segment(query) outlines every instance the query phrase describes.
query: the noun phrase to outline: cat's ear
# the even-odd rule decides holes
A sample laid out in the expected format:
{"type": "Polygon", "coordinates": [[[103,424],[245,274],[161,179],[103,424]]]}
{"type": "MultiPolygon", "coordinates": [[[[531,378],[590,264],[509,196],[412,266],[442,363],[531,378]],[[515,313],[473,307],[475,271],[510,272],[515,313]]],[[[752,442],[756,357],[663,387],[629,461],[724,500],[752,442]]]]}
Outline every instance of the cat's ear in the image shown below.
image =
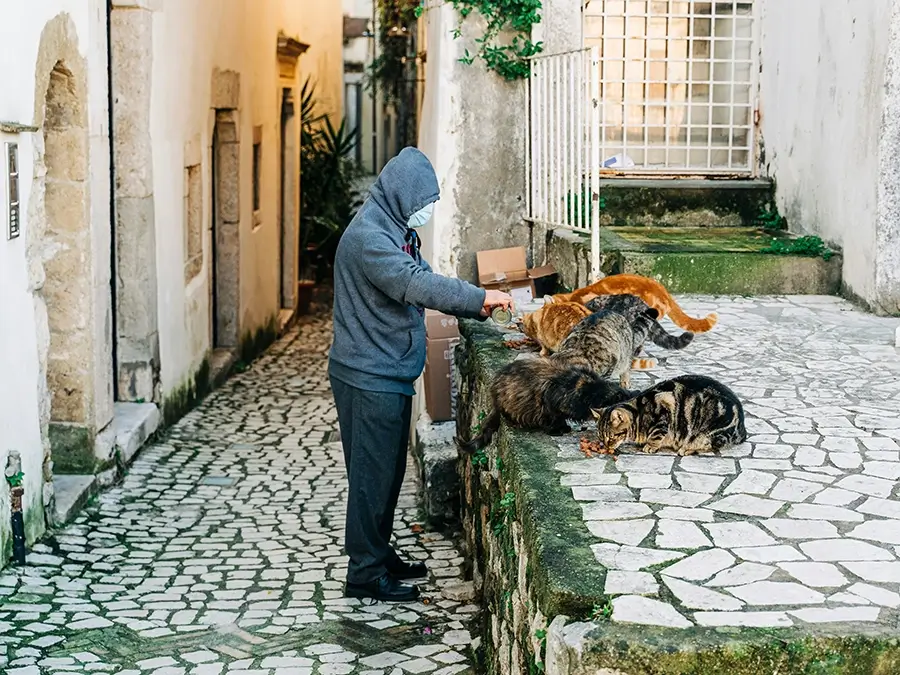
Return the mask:
{"type": "Polygon", "coordinates": [[[591,408],[591,413],[594,418],[599,421],[602,417],[602,411],[597,409],[591,408]]]}
{"type": "Polygon", "coordinates": [[[659,320],[659,311],[653,307],[649,307],[645,312],[645,314],[654,320],[659,320]]]}
{"type": "Polygon", "coordinates": [[[620,408],[615,408],[610,414],[610,425],[613,430],[621,430],[630,426],[631,422],[631,414],[620,408]]]}

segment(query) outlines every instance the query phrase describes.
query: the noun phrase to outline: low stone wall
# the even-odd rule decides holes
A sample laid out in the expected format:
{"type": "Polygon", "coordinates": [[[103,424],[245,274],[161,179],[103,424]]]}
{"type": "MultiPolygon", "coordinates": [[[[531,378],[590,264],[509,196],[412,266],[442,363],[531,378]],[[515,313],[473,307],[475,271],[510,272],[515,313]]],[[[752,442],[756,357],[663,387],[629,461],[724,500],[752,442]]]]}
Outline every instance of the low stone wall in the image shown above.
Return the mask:
{"type": "MultiPolygon", "coordinates": [[[[579,508],[554,473],[557,451],[548,438],[503,427],[488,448],[460,461],[463,527],[468,557],[472,561],[475,586],[485,609],[484,642],[488,673],[507,675],[542,672],[548,618],[560,615],[587,618],[603,598],[604,571],[596,563],[590,548],[590,535],[582,521],[579,508]]],[[[457,349],[458,387],[457,425],[462,429],[475,429],[490,409],[488,390],[493,373],[514,358],[516,353],[501,344],[499,332],[489,325],[467,320],[461,323],[462,343],[457,349]]]]}
{"type": "MultiPolygon", "coordinates": [[[[492,675],[544,674],[553,675],[743,675],[784,674],[859,675],[900,673],[900,639],[883,631],[896,621],[896,605],[884,610],[887,623],[879,626],[854,623],[851,616],[844,622],[785,627],[779,624],[696,625],[685,620],[630,623],[619,611],[618,602],[604,592],[607,571],[590,548],[603,539],[591,534],[569,486],[582,484],[564,480],[556,465],[580,459],[577,451],[563,451],[556,438],[502,426],[493,443],[481,452],[460,460],[463,530],[477,598],[485,606],[483,631],[486,672],[492,675]]],[[[459,379],[458,427],[476,430],[490,409],[489,386],[496,372],[519,354],[503,344],[502,333],[490,324],[463,320],[459,325],[462,339],[456,353],[459,379]]],[[[655,607],[666,604],[684,611],[681,601],[661,587],[655,607]]],[[[748,618],[766,618],[766,611],[748,618]]],[[[643,565],[651,574],[657,568],[643,565]]]]}

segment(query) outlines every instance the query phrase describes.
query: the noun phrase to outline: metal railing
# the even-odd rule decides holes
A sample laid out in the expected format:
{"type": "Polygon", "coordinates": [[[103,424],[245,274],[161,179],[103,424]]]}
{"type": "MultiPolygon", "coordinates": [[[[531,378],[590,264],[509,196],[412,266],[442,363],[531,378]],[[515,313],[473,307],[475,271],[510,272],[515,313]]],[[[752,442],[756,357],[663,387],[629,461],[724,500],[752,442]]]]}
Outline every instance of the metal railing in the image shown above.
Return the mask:
{"type": "Polygon", "coordinates": [[[584,45],[600,48],[601,154],[604,166],[620,173],[649,174],[749,174],[753,173],[758,56],[754,0],[591,0],[584,9],[584,45]]]}
{"type": "Polygon", "coordinates": [[[529,220],[549,228],[561,228],[591,234],[591,277],[595,280],[600,277],[599,201],[600,137],[600,57],[598,47],[569,52],[532,57],[529,84],[527,187],[527,211],[529,220]]]}

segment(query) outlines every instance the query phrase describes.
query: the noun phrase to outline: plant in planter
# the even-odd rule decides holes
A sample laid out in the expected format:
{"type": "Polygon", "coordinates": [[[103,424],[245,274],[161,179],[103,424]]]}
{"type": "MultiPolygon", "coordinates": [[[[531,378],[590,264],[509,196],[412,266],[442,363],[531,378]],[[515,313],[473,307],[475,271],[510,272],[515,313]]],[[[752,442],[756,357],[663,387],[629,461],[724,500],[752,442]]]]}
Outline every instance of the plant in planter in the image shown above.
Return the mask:
{"type": "Polygon", "coordinates": [[[301,88],[301,140],[300,157],[301,179],[301,208],[300,221],[301,231],[299,300],[302,312],[307,309],[314,286],[322,281],[333,263],[338,240],[363,201],[357,187],[363,172],[353,158],[356,139],[356,132],[348,127],[345,119],[337,128],[327,115],[319,114],[314,85],[308,78],[301,88]]]}

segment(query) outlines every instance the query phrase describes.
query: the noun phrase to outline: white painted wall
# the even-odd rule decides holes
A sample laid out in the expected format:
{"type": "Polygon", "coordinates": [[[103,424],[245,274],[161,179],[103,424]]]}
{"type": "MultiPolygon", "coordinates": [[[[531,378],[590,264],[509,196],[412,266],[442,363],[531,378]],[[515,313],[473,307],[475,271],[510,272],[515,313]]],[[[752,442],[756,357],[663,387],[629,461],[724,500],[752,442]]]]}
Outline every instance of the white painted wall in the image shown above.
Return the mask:
{"type": "Polygon", "coordinates": [[[884,101],[885,62],[888,52],[892,0],[789,0],[762,0],[760,25],[762,65],[760,87],[762,137],[765,149],[763,174],[776,179],[778,208],[787,216],[791,230],[819,236],[844,248],[844,281],[853,292],[869,301],[874,293],[879,149],[884,101]]]}
{"type": "MultiPolygon", "coordinates": [[[[40,424],[40,406],[47,384],[40,381],[38,349],[46,347],[48,336],[40,334],[26,260],[26,242],[30,225],[28,208],[33,196],[35,155],[43,144],[38,133],[0,134],[0,146],[7,141],[18,142],[20,166],[21,237],[12,241],[6,240],[6,170],[0,170],[0,227],[0,383],[0,470],[5,469],[9,449],[21,453],[25,478],[26,522],[30,524],[29,535],[34,538],[42,527],[42,467],[43,453],[40,424]]],[[[90,141],[92,247],[95,267],[91,271],[99,312],[109,311],[109,201],[106,90],[105,3],[100,0],[34,0],[27,3],[5,3],[0,31],[0,120],[34,125],[35,99],[42,102],[45,92],[35,90],[35,71],[41,34],[47,22],[61,13],[67,13],[77,30],[79,53],[88,60],[88,110],[90,141]]],[[[6,480],[0,480],[0,542],[9,539],[9,500],[6,480]]],[[[107,375],[96,378],[98,391],[104,394],[98,399],[98,417],[112,414],[108,392],[112,366],[107,375]]],[[[107,362],[109,356],[98,362],[98,367],[107,362]]]]}
{"type": "MultiPolygon", "coordinates": [[[[186,147],[195,142],[202,150],[201,174],[204,187],[204,223],[211,223],[210,151],[215,117],[211,109],[211,76],[215,69],[237,71],[241,81],[239,118],[241,147],[241,334],[258,328],[278,312],[279,267],[278,262],[279,136],[280,132],[279,83],[276,43],[279,30],[301,41],[308,41],[303,35],[305,4],[284,0],[165,0],[153,20],[153,89],[151,121],[158,272],[161,377],[164,397],[192,376],[210,348],[210,280],[211,247],[207,231],[203,271],[185,287],[183,271],[185,256],[184,172],[186,147]],[[253,128],[262,126],[262,149],[261,208],[256,220],[252,212],[252,162],[253,128]]],[[[331,13],[340,20],[340,7],[335,7],[331,13]]],[[[340,62],[334,77],[340,80],[340,62]]]]}

